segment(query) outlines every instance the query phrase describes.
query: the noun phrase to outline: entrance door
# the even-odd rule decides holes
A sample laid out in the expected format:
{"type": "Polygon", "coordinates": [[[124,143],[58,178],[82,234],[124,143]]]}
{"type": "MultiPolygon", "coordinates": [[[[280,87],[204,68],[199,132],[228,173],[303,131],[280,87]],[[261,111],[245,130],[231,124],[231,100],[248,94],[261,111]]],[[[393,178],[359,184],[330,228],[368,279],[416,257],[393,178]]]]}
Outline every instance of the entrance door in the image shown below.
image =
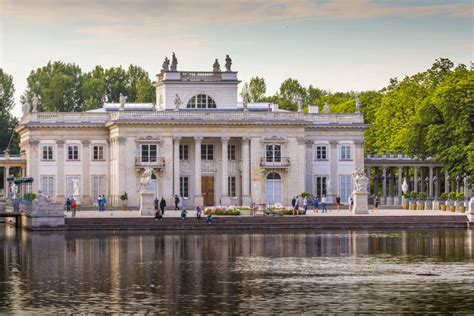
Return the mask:
{"type": "Polygon", "coordinates": [[[212,176],[202,176],[201,179],[202,192],[204,201],[204,206],[213,206],[214,204],[214,177],[212,176]]]}
{"type": "Polygon", "coordinates": [[[266,177],[265,185],[266,201],[267,203],[274,204],[280,204],[281,202],[281,177],[278,173],[272,172],[266,177]]]}

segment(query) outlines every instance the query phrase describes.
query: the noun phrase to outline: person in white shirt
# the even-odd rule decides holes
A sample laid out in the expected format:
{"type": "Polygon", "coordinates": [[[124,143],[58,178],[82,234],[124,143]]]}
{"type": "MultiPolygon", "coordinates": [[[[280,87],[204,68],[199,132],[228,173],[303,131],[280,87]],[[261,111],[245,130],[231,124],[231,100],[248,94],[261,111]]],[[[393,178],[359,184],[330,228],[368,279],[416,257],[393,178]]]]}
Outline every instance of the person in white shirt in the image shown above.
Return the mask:
{"type": "Polygon", "coordinates": [[[327,199],[326,195],[323,195],[321,201],[321,207],[322,213],[327,213],[327,199]]]}

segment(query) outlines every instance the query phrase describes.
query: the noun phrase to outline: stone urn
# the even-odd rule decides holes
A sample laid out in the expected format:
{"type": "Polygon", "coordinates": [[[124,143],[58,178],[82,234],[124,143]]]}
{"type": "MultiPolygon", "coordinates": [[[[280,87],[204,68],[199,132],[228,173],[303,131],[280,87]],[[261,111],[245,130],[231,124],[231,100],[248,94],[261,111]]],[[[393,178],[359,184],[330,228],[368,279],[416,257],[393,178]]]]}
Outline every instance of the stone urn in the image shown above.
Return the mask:
{"type": "Polygon", "coordinates": [[[432,208],[432,203],[433,205],[432,201],[428,200],[427,199],[424,203],[424,210],[431,210],[432,208]]]}
{"type": "Polygon", "coordinates": [[[433,199],[432,206],[432,210],[438,210],[442,209],[440,207],[440,203],[436,198],[434,201],[433,199]]]}
{"type": "Polygon", "coordinates": [[[409,209],[409,201],[406,197],[402,197],[402,208],[406,210],[409,209]]]}
{"type": "Polygon", "coordinates": [[[416,210],[417,208],[417,203],[415,199],[410,199],[409,202],[409,209],[412,210],[416,210]]]}
{"type": "Polygon", "coordinates": [[[417,200],[417,209],[420,210],[424,210],[425,208],[425,201],[423,201],[419,200],[418,202],[417,200]]]}
{"type": "Polygon", "coordinates": [[[455,204],[456,211],[463,213],[465,213],[465,202],[463,201],[456,201],[455,204]]]}
{"type": "Polygon", "coordinates": [[[448,199],[447,204],[449,207],[449,211],[451,212],[455,212],[456,210],[456,206],[454,202],[455,201],[449,200],[448,199]]]}

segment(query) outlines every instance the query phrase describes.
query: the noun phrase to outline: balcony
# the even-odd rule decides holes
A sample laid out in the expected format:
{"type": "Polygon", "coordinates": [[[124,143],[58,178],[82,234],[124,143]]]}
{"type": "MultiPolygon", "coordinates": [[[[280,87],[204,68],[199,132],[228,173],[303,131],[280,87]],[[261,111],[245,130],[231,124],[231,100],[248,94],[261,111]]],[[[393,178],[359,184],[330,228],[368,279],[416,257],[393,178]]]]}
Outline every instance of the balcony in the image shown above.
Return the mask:
{"type": "Polygon", "coordinates": [[[141,168],[150,167],[156,169],[163,169],[165,166],[165,162],[164,158],[160,157],[136,157],[135,160],[135,167],[137,168],[141,168]]]}
{"type": "Polygon", "coordinates": [[[264,169],[286,169],[290,167],[290,158],[288,157],[282,157],[279,161],[275,161],[279,159],[274,159],[271,161],[267,161],[267,157],[262,157],[260,160],[260,167],[264,169]]]}

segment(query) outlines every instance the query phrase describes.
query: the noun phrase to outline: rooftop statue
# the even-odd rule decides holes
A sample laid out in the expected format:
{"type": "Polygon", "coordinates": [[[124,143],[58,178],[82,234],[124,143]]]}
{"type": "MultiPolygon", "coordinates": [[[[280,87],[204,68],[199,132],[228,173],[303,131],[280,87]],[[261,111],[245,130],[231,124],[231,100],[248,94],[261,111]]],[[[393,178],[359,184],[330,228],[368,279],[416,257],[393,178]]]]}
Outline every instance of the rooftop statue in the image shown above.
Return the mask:
{"type": "Polygon", "coordinates": [[[358,94],[356,97],[356,113],[360,113],[361,104],[360,99],[358,94]]]}
{"type": "Polygon", "coordinates": [[[32,100],[32,112],[35,113],[37,112],[39,99],[37,96],[38,95],[33,95],[32,100]]]}
{"type": "Polygon", "coordinates": [[[125,96],[121,93],[120,92],[119,98],[120,106],[119,111],[124,111],[124,109],[126,102],[128,98],[129,97],[125,96]]]}
{"type": "Polygon", "coordinates": [[[243,98],[243,111],[246,112],[248,111],[248,93],[244,93],[243,98]]]}
{"type": "Polygon", "coordinates": [[[302,105],[303,99],[301,95],[298,95],[297,98],[298,112],[303,112],[303,109],[302,105]]]}
{"type": "Polygon", "coordinates": [[[352,177],[354,181],[355,185],[355,191],[358,192],[367,192],[369,181],[363,169],[357,168],[355,168],[352,173],[352,177]]]}
{"type": "Polygon", "coordinates": [[[330,111],[330,107],[328,103],[326,102],[323,108],[323,112],[325,113],[329,113],[330,111]]]}
{"type": "Polygon", "coordinates": [[[232,59],[228,56],[230,55],[226,55],[225,62],[226,62],[225,65],[226,71],[229,72],[231,71],[232,59]]]}
{"type": "Polygon", "coordinates": [[[221,72],[220,65],[217,58],[216,60],[215,58],[215,61],[213,65],[213,72],[221,72]]]}
{"type": "Polygon", "coordinates": [[[178,61],[174,52],[172,54],[171,69],[169,70],[173,71],[177,71],[177,69],[178,61]]]}
{"type": "Polygon", "coordinates": [[[26,101],[22,103],[22,108],[21,106],[23,116],[27,115],[30,111],[30,103],[29,105],[28,101],[26,101]]]}
{"type": "Polygon", "coordinates": [[[165,59],[162,65],[162,71],[169,71],[170,62],[168,58],[166,56],[165,59]]]}
{"type": "Polygon", "coordinates": [[[176,93],[174,102],[175,106],[175,111],[179,111],[180,105],[181,107],[182,102],[178,94],[177,95],[176,93]]]}

